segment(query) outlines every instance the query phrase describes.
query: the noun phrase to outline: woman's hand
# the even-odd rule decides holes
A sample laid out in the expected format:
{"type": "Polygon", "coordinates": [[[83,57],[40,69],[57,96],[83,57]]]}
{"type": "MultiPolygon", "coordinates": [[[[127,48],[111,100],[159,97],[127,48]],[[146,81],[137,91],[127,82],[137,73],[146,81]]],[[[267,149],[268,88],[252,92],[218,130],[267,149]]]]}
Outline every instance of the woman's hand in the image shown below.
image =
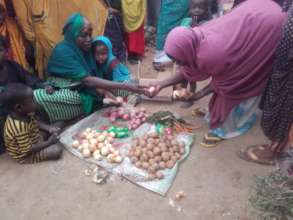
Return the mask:
{"type": "Polygon", "coordinates": [[[146,89],[145,87],[144,95],[148,96],[148,97],[152,98],[158,95],[161,90],[162,90],[162,86],[159,84],[155,84],[157,85],[149,85],[146,89]]]}

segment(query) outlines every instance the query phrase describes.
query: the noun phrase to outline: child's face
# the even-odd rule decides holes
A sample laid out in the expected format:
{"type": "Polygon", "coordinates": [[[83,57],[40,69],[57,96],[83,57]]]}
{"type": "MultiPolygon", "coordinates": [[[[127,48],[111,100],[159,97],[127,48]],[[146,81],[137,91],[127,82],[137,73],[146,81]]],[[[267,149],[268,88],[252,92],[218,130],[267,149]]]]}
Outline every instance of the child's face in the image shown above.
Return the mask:
{"type": "Polygon", "coordinates": [[[191,0],[190,5],[190,14],[192,18],[196,17],[200,18],[204,16],[208,13],[208,0],[191,0]]]}
{"type": "Polygon", "coordinates": [[[35,102],[33,96],[33,94],[32,89],[31,92],[30,90],[26,96],[26,97],[23,101],[23,103],[16,105],[16,109],[19,114],[23,116],[27,116],[28,115],[36,112],[37,110],[37,106],[35,102]]]}
{"type": "Polygon", "coordinates": [[[95,59],[98,64],[103,64],[107,61],[108,55],[108,48],[104,45],[99,45],[95,47],[95,59]]]}

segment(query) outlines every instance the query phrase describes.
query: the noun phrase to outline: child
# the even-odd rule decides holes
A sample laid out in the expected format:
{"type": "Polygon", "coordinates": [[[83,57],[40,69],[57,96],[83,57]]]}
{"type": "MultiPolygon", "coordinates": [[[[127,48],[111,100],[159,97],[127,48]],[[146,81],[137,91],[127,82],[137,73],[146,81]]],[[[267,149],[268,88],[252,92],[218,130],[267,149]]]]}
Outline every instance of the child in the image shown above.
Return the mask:
{"type": "Polygon", "coordinates": [[[52,127],[38,122],[34,115],[37,108],[33,98],[33,90],[29,87],[20,83],[11,83],[6,86],[1,97],[4,99],[4,103],[9,113],[4,126],[4,141],[8,154],[15,160],[20,163],[34,163],[49,160],[55,160],[60,158],[62,150],[59,146],[49,146],[58,142],[57,136],[60,130],[59,128],[52,127]],[[41,139],[40,129],[50,134],[49,138],[45,141],[41,139]]]}
{"type": "MultiPolygon", "coordinates": [[[[100,76],[105,79],[117,82],[120,82],[127,83],[132,81],[131,78],[129,69],[123,64],[119,62],[119,60],[113,55],[111,42],[108,37],[103,36],[99,36],[94,39],[93,44],[94,55],[100,76]]],[[[117,90],[115,93],[116,96],[128,97],[127,98],[128,103],[136,105],[139,100],[138,101],[139,96],[137,95],[131,95],[131,93],[127,91],[123,90],[117,90]]]]}
{"type": "MultiPolygon", "coordinates": [[[[204,0],[191,0],[190,3],[190,9],[189,11],[190,17],[186,18],[182,20],[181,26],[194,27],[202,24],[206,22],[211,19],[212,19],[212,13],[214,9],[212,8],[215,7],[216,1],[204,0]]],[[[188,83],[187,81],[184,81],[181,86],[183,88],[187,88],[188,84],[189,84],[189,88],[190,92],[195,93],[196,89],[196,83],[188,83]]],[[[192,106],[193,105],[193,101],[189,101],[191,102],[186,102],[180,107],[184,108],[188,108],[192,106]]]]}

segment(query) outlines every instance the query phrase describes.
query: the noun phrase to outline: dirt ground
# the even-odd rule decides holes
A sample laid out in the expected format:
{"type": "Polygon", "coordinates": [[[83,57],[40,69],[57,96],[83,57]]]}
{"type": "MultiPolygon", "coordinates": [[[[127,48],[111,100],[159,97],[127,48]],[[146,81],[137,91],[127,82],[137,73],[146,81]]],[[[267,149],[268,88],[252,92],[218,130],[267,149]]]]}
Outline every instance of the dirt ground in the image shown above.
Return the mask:
{"type": "MultiPolygon", "coordinates": [[[[216,149],[204,149],[199,145],[204,134],[207,130],[206,125],[196,133],[196,140],[192,148],[191,153],[187,160],[181,164],[178,174],[171,188],[166,197],[160,196],[119,178],[112,178],[104,185],[95,185],[90,178],[85,176],[84,171],[89,165],[65,151],[62,160],[55,162],[46,162],[35,165],[20,165],[15,163],[6,155],[0,156],[0,215],[2,220],[53,220],[58,219],[69,220],[94,220],[98,219],[117,220],[163,220],[167,219],[172,220],[182,219],[187,220],[252,220],[256,219],[249,204],[248,199],[254,176],[269,172],[273,168],[252,164],[238,159],[235,153],[240,148],[251,144],[262,143],[266,141],[258,124],[251,129],[246,135],[227,141],[222,142],[216,149]],[[169,205],[169,200],[178,190],[184,190],[187,196],[177,204],[183,208],[181,212],[169,205]]],[[[192,117],[189,110],[183,110],[179,107],[181,103],[173,103],[175,104],[147,102],[142,104],[151,111],[160,110],[170,110],[180,113],[185,119],[199,124],[204,122],[200,119],[196,119],[192,117]]],[[[193,106],[207,106],[208,98],[205,98],[193,106]]],[[[143,65],[149,66],[150,61],[146,60],[143,65]]]]}

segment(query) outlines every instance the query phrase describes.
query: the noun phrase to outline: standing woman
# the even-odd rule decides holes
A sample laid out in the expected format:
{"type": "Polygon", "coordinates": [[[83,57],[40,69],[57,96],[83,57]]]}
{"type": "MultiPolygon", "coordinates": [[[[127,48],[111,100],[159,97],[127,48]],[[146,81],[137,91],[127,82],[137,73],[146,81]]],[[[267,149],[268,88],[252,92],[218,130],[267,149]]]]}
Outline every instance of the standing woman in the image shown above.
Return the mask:
{"type": "Polygon", "coordinates": [[[126,32],[126,41],[128,53],[128,57],[129,61],[133,63],[137,63],[141,58],[141,57],[144,53],[145,47],[144,24],[146,13],[146,0],[122,0],[122,13],[124,29],[126,32]]]}
{"type": "Polygon", "coordinates": [[[260,106],[263,112],[261,123],[262,128],[266,136],[270,139],[271,143],[269,144],[250,146],[239,152],[239,156],[243,159],[249,161],[269,165],[273,165],[277,157],[286,150],[289,144],[292,144],[293,138],[293,80],[293,7],[292,0],[287,0],[284,4],[284,9],[286,12],[289,8],[288,15],[288,19],[283,29],[283,34],[276,51],[276,57],[269,80],[262,98],[260,106]]]}
{"type": "Polygon", "coordinates": [[[256,120],[256,112],[260,98],[270,74],[275,51],[282,32],[282,25],[286,18],[285,14],[277,4],[271,0],[247,0],[232,11],[199,27],[191,28],[179,27],[172,30],[168,36],[166,41],[165,50],[169,57],[181,66],[181,71],[170,78],[157,83],[154,93],[148,95],[153,96],[163,88],[179,83],[184,79],[190,82],[195,82],[210,79],[210,84],[197,93],[189,95],[186,100],[193,101],[198,100],[209,94],[212,94],[209,104],[209,120],[210,130],[203,139],[202,146],[207,147],[215,147],[220,141],[238,136],[243,134],[250,129],[256,120]]]}
{"type": "Polygon", "coordinates": [[[43,107],[51,122],[70,120],[85,115],[89,114],[102,105],[102,99],[101,94],[98,94],[97,89],[111,90],[118,89],[122,89],[134,92],[139,92],[138,86],[130,84],[118,83],[102,79],[102,77],[99,73],[92,53],[92,25],[85,17],[78,13],[71,15],[65,24],[63,30],[64,40],[55,47],[48,63],[48,73],[51,77],[47,80],[57,89],[53,94],[49,95],[43,90],[35,90],[34,92],[35,98],[39,105],[43,107]]]}

